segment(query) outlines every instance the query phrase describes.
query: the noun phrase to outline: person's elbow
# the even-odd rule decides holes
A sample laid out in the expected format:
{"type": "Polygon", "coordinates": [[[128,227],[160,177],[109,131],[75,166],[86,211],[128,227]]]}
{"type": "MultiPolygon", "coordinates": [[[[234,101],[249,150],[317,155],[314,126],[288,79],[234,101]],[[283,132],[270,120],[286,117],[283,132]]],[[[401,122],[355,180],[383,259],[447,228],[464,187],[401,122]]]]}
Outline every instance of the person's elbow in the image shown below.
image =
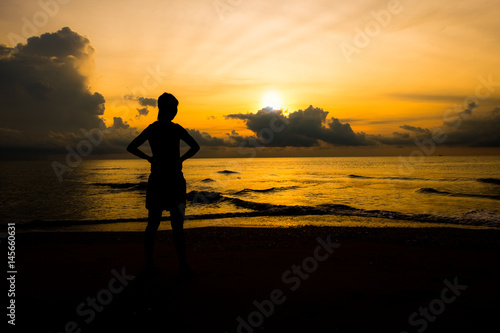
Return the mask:
{"type": "Polygon", "coordinates": [[[126,148],[127,151],[131,153],[133,152],[135,147],[131,144],[133,143],[129,144],[126,148]]]}
{"type": "Polygon", "coordinates": [[[191,150],[192,148],[194,154],[196,154],[200,149],[200,145],[198,143],[194,143],[191,147],[191,150]]]}

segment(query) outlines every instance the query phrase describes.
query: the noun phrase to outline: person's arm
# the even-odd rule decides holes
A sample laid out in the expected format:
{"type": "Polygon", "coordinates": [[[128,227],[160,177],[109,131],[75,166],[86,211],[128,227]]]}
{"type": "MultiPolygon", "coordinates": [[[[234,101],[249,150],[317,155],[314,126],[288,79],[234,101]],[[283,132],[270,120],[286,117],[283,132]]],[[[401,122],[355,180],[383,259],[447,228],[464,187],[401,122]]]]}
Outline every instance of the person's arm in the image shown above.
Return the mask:
{"type": "Polygon", "coordinates": [[[127,151],[140,158],[145,159],[151,162],[152,158],[152,157],[146,154],[139,149],[139,145],[140,147],[148,138],[149,132],[147,127],[143,132],[136,137],[127,147],[127,151]]]}
{"type": "Polygon", "coordinates": [[[181,138],[190,148],[186,153],[182,155],[181,159],[181,163],[188,159],[189,158],[193,157],[200,149],[199,145],[193,137],[183,128],[181,132],[181,138]]]}

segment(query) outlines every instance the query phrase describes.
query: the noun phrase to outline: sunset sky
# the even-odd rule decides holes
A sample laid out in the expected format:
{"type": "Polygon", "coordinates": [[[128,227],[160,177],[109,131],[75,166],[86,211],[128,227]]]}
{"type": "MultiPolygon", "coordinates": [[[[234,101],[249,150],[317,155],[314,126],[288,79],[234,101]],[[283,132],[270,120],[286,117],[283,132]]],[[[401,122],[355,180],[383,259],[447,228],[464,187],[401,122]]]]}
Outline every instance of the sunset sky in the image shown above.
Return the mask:
{"type": "Polygon", "coordinates": [[[63,153],[66,146],[75,147],[83,138],[81,128],[90,131],[99,126],[100,118],[104,120],[104,140],[92,151],[100,156],[116,156],[136,134],[156,119],[155,99],[165,91],[174,94],[180,102],[177,122],[187,128],[206,148],[202,156],[236,156],[238,146],[271,129],[273,137],[261,138],[267,147],[263,155],[327,155],[397,154],[416,148],[415,140],[432,140],[436,129],[447,138],[436,143],[454,153],[500,153],[500,3],[496,0],[325,1],[202,0],[142,1],[62,0],[21,1],[3,0],[0,5],[0,147],[5,158],[29,154],[39,156],[63,153]],[[276,132],[269,123],[274,118],[287,128],[276,132]]]}

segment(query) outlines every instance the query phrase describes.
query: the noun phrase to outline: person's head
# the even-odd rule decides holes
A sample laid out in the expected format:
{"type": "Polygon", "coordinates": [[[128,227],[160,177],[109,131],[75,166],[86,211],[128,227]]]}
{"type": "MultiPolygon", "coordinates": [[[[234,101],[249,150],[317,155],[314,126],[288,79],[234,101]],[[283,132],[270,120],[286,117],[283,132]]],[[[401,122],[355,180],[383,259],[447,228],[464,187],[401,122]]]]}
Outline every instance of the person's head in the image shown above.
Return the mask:
{"type": "Polygon", "coordinates": [[[157,105],[159,110],[158,115],[158,120],[165,120],[169,121],[173,120],[177,113],[177,108],[179,103],[177,99],[171,94],[165,92],[158,98],[157,105]]]}

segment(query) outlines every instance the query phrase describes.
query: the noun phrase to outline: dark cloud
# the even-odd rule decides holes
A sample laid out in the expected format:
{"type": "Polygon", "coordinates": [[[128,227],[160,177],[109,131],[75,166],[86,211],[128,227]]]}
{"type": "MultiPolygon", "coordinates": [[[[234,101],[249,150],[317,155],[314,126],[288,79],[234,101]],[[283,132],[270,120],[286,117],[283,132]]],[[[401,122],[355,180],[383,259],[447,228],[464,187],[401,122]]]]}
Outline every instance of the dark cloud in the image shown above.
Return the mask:
{"type": "Polygon", "coordinates": [[[365,137],[365,133],[355,133],[348,123],[343,123],[337,118],[326,119],[328,111],[310,106],[306,109],[292,112],[287,116],[280,110],[274,110],[270,108],[265,108],[259,111],[255,114],[232,114],[225,117],[229,119],[240,119],[245,121],[247,128],[254,132],[259,139],[267,146],[274,147],[306,147],[319,146],[321,141],[336,145],[354,145],[371,144],[365,137]]]}
{"type": "Polygon", "coordinates": [[[445,121],[442,127],[443,131],[447,137],[443,145],[451,145],[481,147],[500,147],[500,108],[496,108],[488,112],[477,114],[471,112],[478,106],[476,105],[468,105],[470,106],[458,114],[454,119],[445,121]]]}
{"type": "Polygon", "coordinates": [[[148,107],[156,107],[157,101],[156,99],[152,98],[141,97],[137,97],[132,95],[126,95],[124,97],[126,100],[130,100],[137,101],[139,105],[143,107],[144,108],[139,108],[137,109],[138,115],[137,113],[136,118],[140,118],[141,116],[145,116],[149,114],[149,110],[148,107]]]}
{"type": "Polygon", "coordinates": [[[408,139],[410,138],[410,134],[408,133],[393,132],[393,137],[403,139],[408,139]]]}
{"type": "Polygon", "coordinates": [[[109,128],[112,130],[123,129],[129,129],[131,128],[129,124],[120,117],[113,117],[114,123],[113,121],[113,125],[109,128]]]}
{"type": "Polygon", "coordinates": [[[153,98],[139,97],[132,95],[125,95],[124,98],[128,100],[133,100],[138,102],[140,106],[146,107],[150,106],[152,107],[156,107],[157,101],[157,100],[153,98]]]}
{"type": "Polygon", "coordinates": [[[0,59],[0,98],[2,102],[0,109],[0,119],[3,127],[20,130],[29,135],[42,135],[52,131],[73,131],[82,128],[91,128],[99,126],[101,122],[100,116],[104,114],[104,106],[105,100],[101,94],[89,91],[87,77],[79,70],[85,67],[91,62],[94,51],[86,37],[81,36],[66,27],[55,33],[29,38],[26,45],[18,44],[17,52],[4,46],[0,46],[3,55],[0,59]]]}
{"type": "Polygon", "coordinates": [[[393,132],[392,136],[386,135],[366,135],[370,141],[378,143],[378,144],[391,146],[393,145],[400,146],[411,145],[415,145],[415,137],[412,137],[409,133],[393,132]]]}
{"type": "Polygon", "coordinates": [[[401,125],[403,126],[398,126],[402,129],[404,129],[412,132],[421,133],[430,133],[430,131],[429,129],[425,129],[420,127],[417,127],[409,125],[401,125]]]}
{"type": "Polygon", "coordinates": [[[157,101],[156,99],[152,98],[150,98],[138,97],[137,100],[141,106],[147,106],[156,107],[157,101]]]}
{"type": "Polygon", "coordinates": [[[411,133],[404,133],[394,132],[392,137],[387,136],[375,135],[370,136],[370,139],[384,145],[413,145],[424,140],[428,142],[433,142],[437,145],[448,146],[479,147],[500,147],[500,108],[496,108],[488,112],[474,112],[479,106],[475,103],[469,103],[466,108],[451,115],[446,115],[446,120],[444,120],[442,126],[430,129],[406,125],[399,126],[411,133]]]}
{"type": "Polygon", "coordinates": [[[149,111],[146,106],[145,108],[137,109],[138,113],[139,114],[135,116],[138,118],[142,116],[145,116],[149,114],[149,111]]]}
{"type": "Polygon", "coordinates": [[[470,103],[469,103],[466,109],[459,114],[462,116],[471,116],[473,111],[478,108],[479,105],[477,103],[473,102],[472,102],[470,103]]]}
{"type": "Polygon", "coordinates": [[[13,150],[46,153],[64,152],[66,146],[76,144],[86,136],[82,133],[97,129],[107,134],[99,149],[110,148],[106,141],[108,137],[116,139],[111,133],[115,129],[125,130],[131,133],[135,131],[116,118],[114,125],[108,129],[101,118],[105,108],[105,100],[101,94],[90,91],[88,78],[93,67],[94,50],[88,38],[77,33],[66,27],[54,33],[46,33],[38,37],[30,37],[25,44],[18,44],[15,49],[0,45],[0,121],[1,125],[0,136],[0,149],[7,152],[13,150]]]}
{"type": "Polygon", "coordinates": [[[129,144],[131,140],[139,134],[139,132],[136,127],[132,127],[125,121],[120,117],[113,117],[113,125],[103,131],[103,143],[96,147],[95,152],[96,154],[117,153],[122,153],[125,151],[125,147],[129,144]]]}
{"type": "Polygon", "coordinates": [[[200,132],[199,130],[193,129],[186,129],[193,138],[202,146],[233,146],[235,145],[230,142],[226,141],[223,139],[211,136],[211,135],[206,132],[200,132]]]}
{"type": "MultiPolygon", "coordinates": [[[[3,158],[6,153],[22,151],[33,153],[64,153],[68,146],[75,147],[84,140],[89,140],[90,132],[97,143],[92,152],[103,154],[107,153],[124,152],[124,148],[139,131],[119,117],[115,117],[111,126],[107,127],[101,118],[104,113],[105,101],[101,94],[90,91],[88,78],[93,64],[94,50],[89,39],[66,27],[56,32],[29,38],[26,44],[19,44],[15,49],[0,44],[0,147],[3,158]]],[[[395,132],[391,135],[370,135],[352,130],[349,122],[333,117],[327,118],[330,112],[310,106],[304,110],[299,110],[285,115],[282,111],[266,108],[254,113],[226,115],[226,119],[238,119],[244,121],[248,129],[253,132],[254,136],[242,136],[234,130],[219,138],[195,129],[188,129],[192,136],[203,146],[216,150],[220,147],[237,147],[242,145],[260,147],[321,147],[336,146],[415,145],[415,140],[430,139],[436,129],[427,129],[407,124],[399,126],[404,132],[395,132]]],[[[481,113],[475,112],[479,105],[471,103],[466,108],[448,116],[439,129],[446,139],[440,144],[454,146],[467,146],[500,147],[500,108],[481,113]]],[[[147,115],[150,107],[156,107],[156,99],[144,97],[124,96],[138,102],[137,117],[147,115]]],[[[378,123],[389,123],[395,120],[377,120],[378,123]]]]}

